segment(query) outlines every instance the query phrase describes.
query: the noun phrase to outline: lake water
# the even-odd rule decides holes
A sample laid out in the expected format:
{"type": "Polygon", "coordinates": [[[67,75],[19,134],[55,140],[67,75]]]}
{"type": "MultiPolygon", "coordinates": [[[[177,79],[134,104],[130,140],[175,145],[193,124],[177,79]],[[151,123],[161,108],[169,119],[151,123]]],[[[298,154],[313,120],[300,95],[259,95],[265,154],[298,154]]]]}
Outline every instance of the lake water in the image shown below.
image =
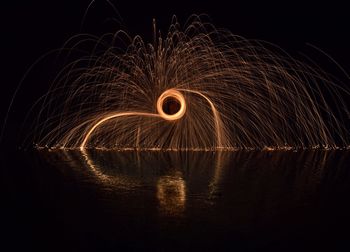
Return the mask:
{"type": "Polygon", "coordinates": [[[4,219],[6,234],[3,238],[11,247],[31,250],[62,251],[140,250],[163,251],[205,250],[254,251],[302,251],[307,250],[350,251],[350,151],[273,151],[201,152],[145,152],[88,151],[84,153],[77,151],[54,151],[42,150],[11,153],[4,158],[5,169],[3,173],[5,198],[4,219]]]}

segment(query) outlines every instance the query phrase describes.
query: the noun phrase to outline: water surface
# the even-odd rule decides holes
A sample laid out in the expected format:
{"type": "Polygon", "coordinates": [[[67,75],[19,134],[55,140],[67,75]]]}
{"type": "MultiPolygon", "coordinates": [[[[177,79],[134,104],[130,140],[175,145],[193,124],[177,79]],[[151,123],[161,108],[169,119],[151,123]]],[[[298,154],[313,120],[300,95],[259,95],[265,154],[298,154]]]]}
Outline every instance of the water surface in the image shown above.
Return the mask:
{"type": "Polygon", "coordinates": [[[48,251],[109,250],[182,250],[219,250],[252,251],[264,249],[270,251],[321,250],[342,250],[349,248],[350,212],[349,196],[350,188],[350,174],[349,169],[350,153],[345,151],[284,151],[192,152],[145,152],[88,151],[84,153],[77,151],[43,151],[19,152],[6,156],[4,178],[7,197],[6,220],[7,233],[13,247],[24,247],[35,250],[40,248],[48,251]]]}

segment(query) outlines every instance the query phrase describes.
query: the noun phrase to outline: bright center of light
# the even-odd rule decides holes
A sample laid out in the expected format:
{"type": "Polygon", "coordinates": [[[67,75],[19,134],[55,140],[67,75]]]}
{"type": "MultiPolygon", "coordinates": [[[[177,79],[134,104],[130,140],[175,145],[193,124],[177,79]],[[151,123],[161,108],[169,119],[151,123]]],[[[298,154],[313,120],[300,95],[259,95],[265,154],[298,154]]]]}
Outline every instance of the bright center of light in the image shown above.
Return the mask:
{"type": "Polygon", "coordinates": [[[157,110],[160,116],[166,120],[170,121],[180,119],[185,113],[186,109],[186,105],[185,100],[182,94],[178,91],[174,89],[169,89],[162,93],[158,99],[157,104],[157,110]]]}

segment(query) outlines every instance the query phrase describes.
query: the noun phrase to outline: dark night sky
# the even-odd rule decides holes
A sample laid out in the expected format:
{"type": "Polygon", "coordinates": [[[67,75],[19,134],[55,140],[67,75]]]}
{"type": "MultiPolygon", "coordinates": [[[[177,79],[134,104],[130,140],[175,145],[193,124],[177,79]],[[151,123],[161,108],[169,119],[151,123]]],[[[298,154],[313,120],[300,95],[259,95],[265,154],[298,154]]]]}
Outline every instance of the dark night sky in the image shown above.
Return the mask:
{"type": "MultiPolygon", "coordinates": [[[[192,1],[125,1],[111,0],[120,14],[120,25],[109,21],[113,17],[118,17],[104,0],[96,0],[88,14],[83,30],[91,33],[100,34],[124,27],[132,35],[140,34],[147,40],[152,36],[152,18],[156,18],[158,26],[162,31],[166,31],[171,19],[172,15],[176,14],[180,22],[184,23],[189,16],[194,13],[199,14],[204,13],[208,15],[216,26],[226,28],[237,34],[248,38],[265,40],[278,45],[297,58],[304,54],[309,56],[318,63],[327,71],[332,73],[341,79],[347,81],[339,69],[326,58],[309,47],[307,43],[314,45],[333,57],[346,71],[350,72],[350,55],[348,29],[350,16],[346,12],[346,4],[339,4],[334,1],[303,1],[299,3],[295,1],[280,1],[276,3],[261,1],[192,1]]],[[[2,62],[1,105],[0,117],[2,121],[14,90],[30,65],[43,54],[49,50],[61,47],[68,38],[79,32],[82,18],[90,0],[52,0],[48,1],[36,0],[21,1],[15,0],[2,3],[0,9],[2,62]]],[[[15,110],[29,107],[37,93],[46,88],[42,81],[40,67],[33,74],[25,84],[25,88],[20,90],[16,103],[15,110]]]]}

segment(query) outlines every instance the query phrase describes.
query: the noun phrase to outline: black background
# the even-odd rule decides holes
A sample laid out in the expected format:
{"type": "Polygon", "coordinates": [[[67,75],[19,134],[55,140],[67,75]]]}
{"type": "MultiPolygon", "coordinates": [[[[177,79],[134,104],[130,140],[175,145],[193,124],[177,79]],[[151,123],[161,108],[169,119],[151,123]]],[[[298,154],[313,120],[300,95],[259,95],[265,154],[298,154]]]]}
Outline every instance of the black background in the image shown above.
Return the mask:
{"type": "MultiPolygon", "coordinates": [[[[350,19],[346,2],[341,4],[334,1],[279,1],[274,3],[265,1],[165,1],[134,1],[130,0],[122,1],[111,0],[119,14],[119,17],[105,0],[97,1],[92,5],[83,25],[82,20],[90,1],[76,0],[18,1],[3,1],[0,5],[1,42],[0,119],[2,125],[12,96],[28,68],[42,55],[50,50],[61,47],[66,40],[80,32],[87,32],[99,35],[122,28],[127,30],[131,35],[139,34],[149,41],[152,35],[152,19],[156,18],[158,28],[165,32],[170,23],[172,15],[177,15],[179,21],[183,24],[191,14],[207,14],[215,26],[229,29],[234,33],[250,39],[259,39],[268,41],[278,45],[296,58],[302,58],[304,54],[309,56],[327,71],[336,76],[346,84],[350,82],[338,67],[324,55],[317,52],[306,44],[311,44],[319,48],[329,55],[345,69],[345,71],[350,72],[350,42],[349,29],[350,19]],[[111,21],[112,17],[120,21],[111,21]]],[[[12,194],[9,200],[5,200],[7,215],[2,215],[7,221],[5,227],[11,227],[15,234],[22,226],[22,221],[29,222],[31,214],[26,214],[22,212],[29,208],[32,212],[38,211],[27,192],[35,192],[35,187],[27,177],[34,176],[24,167],[6,167],[16,176],[22,178],[16,184],[9,181],[4,182],[6,186],[10,188],[12,194]],[[22,186],[16,189],[16,185],[22,186]]],[[[11,139],[16,135],[18,126],[23,118],[23,114],[38,97],[38,93],[44,92],[47,88],[46,77],[50,75],[50,70],[42,66],[33,70],[17,94],[10,115],[2,145],[12,144],[11,139]]],[[[29,230],[21,230],[20,238],[26,237],[29,230]]],[[[21,239],[13,238],[9,243],[21,243],[21,239]]],[[[49,215],[44,220],[49,220],[53,216],[49,215]]],[[[55,179],[56,174],[52,174],[51,179],[55,179]]],[[[9,177],[1,176],[5,181],[9,177]]],[[[25,166],[25,161],[19,163],[25,166]]],[[[40,235],[46,232],[42,229],[40,235]]],[[[32,237],[28,235],[27,242],[32,237]]],[[[22,244],[24,249],[27,244],[22,244]]],[[[342,195],[348,195],[347,191],[342,195]]]]}

